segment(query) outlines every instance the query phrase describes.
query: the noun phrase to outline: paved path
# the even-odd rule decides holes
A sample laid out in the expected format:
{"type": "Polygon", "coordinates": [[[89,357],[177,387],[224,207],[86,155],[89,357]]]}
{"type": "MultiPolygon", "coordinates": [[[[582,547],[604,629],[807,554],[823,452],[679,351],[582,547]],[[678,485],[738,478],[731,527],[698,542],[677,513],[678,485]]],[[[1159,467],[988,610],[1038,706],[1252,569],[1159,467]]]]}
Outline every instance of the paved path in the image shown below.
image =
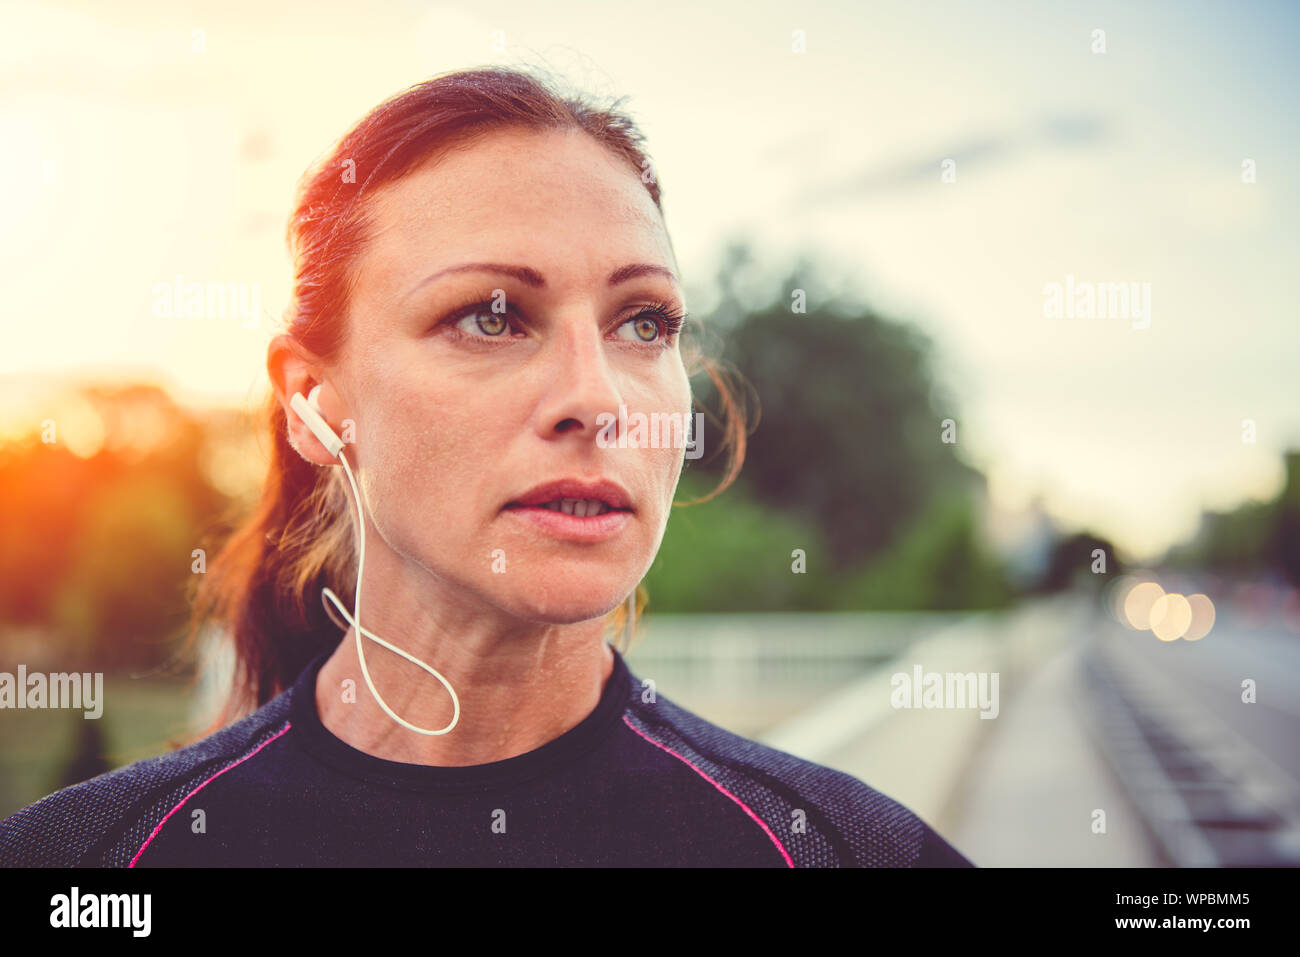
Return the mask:
{"type": "Polygon", "coordinates": [[[1143,825],[1083,727],[1087,715],[1078,705],[1073,686],[1079,663],[1079,648],[1067,646],[1056,652],[1024,681],[1018,693],[1008,697],[1002,714],[971,761],[951,804],[949,840],[980,866],[1150,867],[1162,865],[1147,837],[1143,825]],[[1106,812],[1106,834],[1091,833],[1092,812],[1099,808],[1106,812]]]}
{"type": "Polygon", "coordinates": [[[834,693],[817,706],[761,736],[766,743],[847,772],[909,807],[979,866],[1159,866],[1161,862],[1140,819],[1088,734],[1088,714],[1076,698],[1080,646],[1094,624],[1088,603],[1067,599],[1031,603],[1003,616],[974,615],[906,648],[895,660],[834,693]],[[985,719],[973,708],[922,709],[891,707],[891,674],[910,674],[917,665],[928,673],[999,673],[997,717],[985,719]],[[1092,833],[1093,811],[1106,811],[1106,834],[1092,833]]]}

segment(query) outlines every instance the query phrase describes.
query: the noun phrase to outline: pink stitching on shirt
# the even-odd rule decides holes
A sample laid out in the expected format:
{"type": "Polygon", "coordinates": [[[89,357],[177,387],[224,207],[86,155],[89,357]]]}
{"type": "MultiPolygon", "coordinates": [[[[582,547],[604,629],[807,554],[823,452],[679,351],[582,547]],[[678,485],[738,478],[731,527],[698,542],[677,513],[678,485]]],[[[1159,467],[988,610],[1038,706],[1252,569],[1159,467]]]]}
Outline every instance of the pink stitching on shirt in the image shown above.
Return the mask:
{"type": "Polygon", "coordinates": [[[716,789],[728,797],[741,807],[764,831],[780,851],[787,864],[791,868],[795,867],[791,857],[780,841],[773,833],[764,821],[757,816],[751,808],[702,770],[682,755],[651,738],[638,729],[629,720],[625,714],[623,718],[625,724],[635,732],[646,740],[684,762],[701,776],[711,783],[716,789]]]}
{"type": "Polygon", "coordinates": [[[178,810],[195,794],[216,778],[252,757],[267,745],[280,737],[290,729],[291,723],[287,721],[285,726],[277,733],[250,752],[209,777],[183,797],[181,801],[158,823],[132,859],[128,867],[133,868],[141,855],[171,816],[178,810]]]}

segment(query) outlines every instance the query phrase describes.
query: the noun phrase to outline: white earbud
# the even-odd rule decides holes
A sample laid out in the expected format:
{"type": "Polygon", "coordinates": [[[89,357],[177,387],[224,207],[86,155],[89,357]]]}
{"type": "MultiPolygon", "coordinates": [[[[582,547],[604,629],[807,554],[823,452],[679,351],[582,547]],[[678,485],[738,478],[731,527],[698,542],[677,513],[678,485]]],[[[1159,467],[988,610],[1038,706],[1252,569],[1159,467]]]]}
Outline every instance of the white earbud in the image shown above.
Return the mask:
{"type": "Polygon", "coordinates": [[[322,600],[331,603],[356,630],[356,648],[361,669],[369,689],[380,706],[393,720],[412,731],[428,735],[442,735],[452,730],[459,721],[459,700],[449,682],[432,667],[404,650],[393,645],[360,625],[360,608],[365,552],[365,525],[359,490],[346,456],[342,454],[344,443],[326,422],[319,411],[318,396],[321,385],[317,384],[305,399],[299,391],[292,396],[290,405],[326,448],[343,466],[357,505],[358,531],[358,568],[353,614],[349,613],[332,590],[327,587],[322,589],[322,600]],[[453,718],[447,726],[439,731],[420,728],[404,720],[392,711],[376,690],[368,672],[361,643],[362,635],[421,667],[442,683],[451,696],[454,708],[453,718]]]}
{"type": "Polygon", "coordinates": [[[289,403],[303,421],[333,456],[338,457],[344,443],[324,420],[319,411],[318,395],[322,385],[318,384],[310,391],[308,399],[304,399],[301,393],[295,392],[289,403]]]}

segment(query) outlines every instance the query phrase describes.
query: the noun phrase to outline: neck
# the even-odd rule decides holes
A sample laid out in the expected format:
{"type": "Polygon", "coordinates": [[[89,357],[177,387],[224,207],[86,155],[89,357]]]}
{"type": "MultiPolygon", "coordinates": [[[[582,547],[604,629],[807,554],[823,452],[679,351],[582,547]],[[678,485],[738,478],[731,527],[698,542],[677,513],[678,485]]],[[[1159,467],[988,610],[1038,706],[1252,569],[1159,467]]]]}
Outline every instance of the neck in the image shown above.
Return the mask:
{"type": "MultiPolygon", "coordinates": [[[[461,706],[457,725],[445,735],[423,735],[395,723],[374,700],[358,663],[355,630],[351,629],[317,675],[315,694],[317,711],[325,728],[349,745],[370,755],[398,762],[442,766],[463,766],[495,762],[534,750],[577,725],[595,709],[614,666],[613,653],[602,637],[603,625],[601,618],[570,625],[541,625],[526,633],[438,640],[424,631],[422,641],[403,640],[401,626],[386,629],[363,617],[363,626],[432,666],[453,686],[461,706]]],[[[450,694],[431,674],[362,635],[362,647],[371,681],[393,712],[417,727],[436,729],[448,726],[454,713],[450,694]]]]}

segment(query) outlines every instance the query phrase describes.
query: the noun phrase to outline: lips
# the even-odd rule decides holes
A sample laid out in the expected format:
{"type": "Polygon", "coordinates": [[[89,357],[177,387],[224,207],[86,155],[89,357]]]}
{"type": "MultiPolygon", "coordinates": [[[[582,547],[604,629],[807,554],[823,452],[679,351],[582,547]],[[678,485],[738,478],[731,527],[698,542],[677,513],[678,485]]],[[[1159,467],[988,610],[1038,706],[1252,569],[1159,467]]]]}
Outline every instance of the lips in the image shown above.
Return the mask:
{"type": "Polygon", "coordinates": [[[605,479],[587,480],[576,478],[567,478],[538,485],[507,503],[503,508],[549,507],[553,509],[558,507],[566,511],[595,513],[602,510],[595,503],[601,503],[611,511],[633,511],[629,494],[618,483],[605,479]],[[574,502],[587,502],[585,506],[579,505],[574,509],[574,502]]]}

